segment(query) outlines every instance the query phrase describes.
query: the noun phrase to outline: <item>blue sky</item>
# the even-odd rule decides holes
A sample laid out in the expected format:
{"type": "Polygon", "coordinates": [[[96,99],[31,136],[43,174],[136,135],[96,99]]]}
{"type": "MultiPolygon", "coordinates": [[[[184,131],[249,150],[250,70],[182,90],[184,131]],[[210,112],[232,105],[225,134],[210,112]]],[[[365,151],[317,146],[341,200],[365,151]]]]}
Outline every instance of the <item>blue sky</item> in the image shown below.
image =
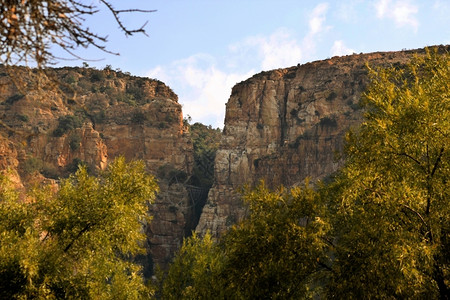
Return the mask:
{"type": "MultiPolygon", "coordinates": [[[[92,29],[102,35],[108,35],[108,49],[120,53],[119,57],[91,49],[76,52],[88,60],[88,65],[100,68],[110,65],[135,75],[159,79],[169,85],[178,95],[185,116],[190,115],[194,121],[217,127],[223,127],[225,107],[233,85],[261,71],[291,66],[338,55],[419,48],[433,45],[450,43],[450,0],[372,0],[314,1],[218,0],[111,0],[116,8],[127,8],[157,9],[154,13],[124,15],[123,22],[130,27],[138,27],[148,21],[146,29],[149,36],[139,35],[127,38],[118,29],[111,16],[105,13],[87,20],[92,29]]],[[[81,66],[83,61],[62,61],[59,65],[81,66]]]]}

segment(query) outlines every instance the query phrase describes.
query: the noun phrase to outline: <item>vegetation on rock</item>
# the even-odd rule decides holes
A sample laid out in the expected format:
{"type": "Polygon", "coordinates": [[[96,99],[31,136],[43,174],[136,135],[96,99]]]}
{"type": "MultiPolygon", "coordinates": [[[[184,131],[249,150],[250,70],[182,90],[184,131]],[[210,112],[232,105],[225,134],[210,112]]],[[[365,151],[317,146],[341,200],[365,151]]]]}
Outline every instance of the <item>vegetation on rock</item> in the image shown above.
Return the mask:
{"type": "Polygon", "coordinates": [[[214,129],[210,126],[207,126],[200,123],[195,123],[189,126],[189,129],[194,149],[194,166],[192,182],[190,182],[194,185],[209,188],[212,186],[214,178],[214,163],[215,155],[220,143],[221,133],[220,128],[214,129]]]}

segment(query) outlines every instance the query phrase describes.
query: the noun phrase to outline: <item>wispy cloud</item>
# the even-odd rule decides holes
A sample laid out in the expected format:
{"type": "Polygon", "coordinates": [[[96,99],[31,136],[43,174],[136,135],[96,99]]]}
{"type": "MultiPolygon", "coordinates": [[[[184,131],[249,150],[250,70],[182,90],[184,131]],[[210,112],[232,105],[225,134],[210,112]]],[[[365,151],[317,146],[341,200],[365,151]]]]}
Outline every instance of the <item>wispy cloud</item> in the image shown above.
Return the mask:
{"type": "Polygon", "coordinates": [[[284,67],[291,66],[300,62],[302,58],[302,50],[299,43],[287,29],[280,28],[269,36],[255,36],[246,38],[244,41],[231,45],[229,48],[232,55],[245,53],[243,59],[257,59],[259,65],[262,70],[266,70],[284,67]]]}
{"type": "Polygon", "coordinates": [[[195,122],[200,122],[211,125],[215,127],[222,127],[223,125],[225,110],[225,104],[231,93],[231,88],[238,82],[250,77],[254,72],[254,70],[244,73],[222,71],[217,66],[214,58],[208,55],[202,54],[198,54],[182,60],[176,61],[167,66],[159,66],[147,72],[146,76],[153,78],[158,78],[173,88],[176,93],[180,95],[180,102],[183,106],[183,115],[190,115],[195,122]]]}
{"type": "Polygon", "coordinates": [[[351,23],[357,22],[358,18],[359,18],[360,14],[358,11],[359,5],[364,4],[362,0],[347,0],[349,1],[345,1],[337,3],[337,6],[334,12],[338,19],[342,20],[346,22],[353,22],[351,23]]]}
{"type": "Polygon", "coordinates": [[[310,33],[311,35],[315,35],[325,30],[326,28],[324,25],[326,18],[326,13],[329,7],[328,3],[319,3],[313,10],[309,18],[309,25],[310,33]]]}
{"type": "Polygon", "coordinates": [[[341,40],[336,40],[334,42],[330,52],[331,56],[341,56],[351,54],[355,52],[353,49],[346,47],[343,41],[341,40]]]}
{"type": "Polygon", "coordinates": [[[303,39],[302,44],[302,48],[305,53],[306,57],[311,55],[315,51],[317,40],[321,34],[332,28],[326,25],[326,14],[329,8],[328,3],[320,3],[313,9],[309,16],[308,21],[308,25],[309,31],[303,39]]]}
{"type": "Polygon", "coordinates": [[[399,0],[395,1],[389,0],[377,0],[374,4],[375,9],[377,17],[381,19],[386,18],[393,20],[397,26],[401,27],[408,26],[412,28],[414,32],[417,32],[419,25],[419,23],[416,17],[418,11],[418,6],[411,3],[411,1],[405,0],[399,0]]]}

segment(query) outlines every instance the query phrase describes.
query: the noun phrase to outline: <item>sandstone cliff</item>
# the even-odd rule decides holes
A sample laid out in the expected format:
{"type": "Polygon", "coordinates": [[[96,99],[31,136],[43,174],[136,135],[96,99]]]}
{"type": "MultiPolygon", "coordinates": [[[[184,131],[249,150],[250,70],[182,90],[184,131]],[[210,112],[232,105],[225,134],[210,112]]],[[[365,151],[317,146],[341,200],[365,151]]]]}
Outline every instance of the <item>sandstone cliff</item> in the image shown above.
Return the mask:
{"type": "Polygon", "coordinates": [[[146,272],[150,272],[154,263],[165,265],[171,258],[174,252],[180,245],[187,232],[193,229],[193,211],[189,194],[181,180],[177,182],[178,177],[186,179],[193,169],[193,147],[183,122],[181,106],[172,90],[160,81],[135,77],[107,69],[101,70],[74,68],[62,68],[51,71],[60,81],[60,86],[40,93],[29,86],[16,87],[9,80],[9,74],[3,71],[0,75],[2,91],[0,95],[0,170],[10,169],[11,176],[19,188],[32,181],[40,181],[64,176],[74,171],[80,162],[86,163],[92,172],[102,171],[115,156],[124,155],[128,160],[139,159],[145,162],[149,171],[157,176],[161,191],[150,211],[153,218],[147,229],[149,256],[141,259],[146,268],[146,272]]]}
{"type": "Polygon", "coordinates": [[[382,65],[401,64],[410,59],[412,52],[402,51],[344,56],[305,64],[289,68],[260,73],[234,87],[226,107],[225,126],[221,145],[216,155],[215,166],[215,181],[200,219],[197,231],[203,233],[208,230],[217,236],[242,217],[246,213],[236,190],[244,184],[256,185],[262,178],[268,186],[275,188],[281,185],[290,186],[303,183],[307,176],[313,180],[323,179],[337,170],[344,161],[337,156],[343,148],[343,137],[349,128],[361,122],[362,114],[358,104],[362,94],[368,82],[367,62],[372,67],[382,65]]]}

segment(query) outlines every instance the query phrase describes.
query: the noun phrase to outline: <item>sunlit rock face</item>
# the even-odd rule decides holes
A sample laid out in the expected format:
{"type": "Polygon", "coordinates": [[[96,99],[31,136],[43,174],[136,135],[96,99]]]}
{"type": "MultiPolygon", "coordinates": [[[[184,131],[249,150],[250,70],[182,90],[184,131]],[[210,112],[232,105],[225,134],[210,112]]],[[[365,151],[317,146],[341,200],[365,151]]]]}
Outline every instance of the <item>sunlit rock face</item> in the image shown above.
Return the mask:
{"type": "MultiPolygon", "coordinates": [[[[149,275],[153,266],[157,264],[165,267],[181,244],[185,234],[193,229],[192,218],[192,210],[188,192],[182,183],[176,182],[161,170],[168,170],[187,177],[192,173],[193,163],[193,147],[183,122],[182,109],[174,92],[162,82],[145,78],[141,78],[110,70],[100,70],[77,68],[63,68],[52,70],[60,82],[57,88],[39,91],[27,86],[14,86],[9,79],[11,74],[1,68],[0,81],[0,114],[2,123],[0,127],[0,170],[7,171],[19,189],[31,182],[67,176],[70,172],[74,172],[79,162],[84,162],[92,173],[101,172],[116,156],[125,156],[127,160],[139,159],[145,161],[148,171],[157,176],[160,189],[155,203],[150,209],[153,220],[144,228],[147,234],[148,255],[139,259],[146,267],[146,274],[149,275]]],[[[12,76],[27,77],[27,72],[22,68],[17,68],[12,76]]]]}
{"type": "Polygon", "coordinates": [[[245,209],[236,190],[245,184],[254,185],[263,179],[269,187],[275,188],[282,185],[287,187],[303,183],[308,176],[312,181],[325,178],[337,170],[343,163],[343,158],[339,156],[344,147],[343,138],[348,129],[361,123],[362,119],[362,112],[358,104],[362,94],[369,81],[366,64],[372,67],[383,65],[401,64],[409,60],[413,53],[404,51],[400,52],[376,53],[332,58],[284,69],[279,69],[258,74],[234,86],[226,107],[226,115],[223,139],[215,161],[215,180],[197,227],[197,232],[204,233],[208,230],[217,236],[245,215],[245,209]]]}

